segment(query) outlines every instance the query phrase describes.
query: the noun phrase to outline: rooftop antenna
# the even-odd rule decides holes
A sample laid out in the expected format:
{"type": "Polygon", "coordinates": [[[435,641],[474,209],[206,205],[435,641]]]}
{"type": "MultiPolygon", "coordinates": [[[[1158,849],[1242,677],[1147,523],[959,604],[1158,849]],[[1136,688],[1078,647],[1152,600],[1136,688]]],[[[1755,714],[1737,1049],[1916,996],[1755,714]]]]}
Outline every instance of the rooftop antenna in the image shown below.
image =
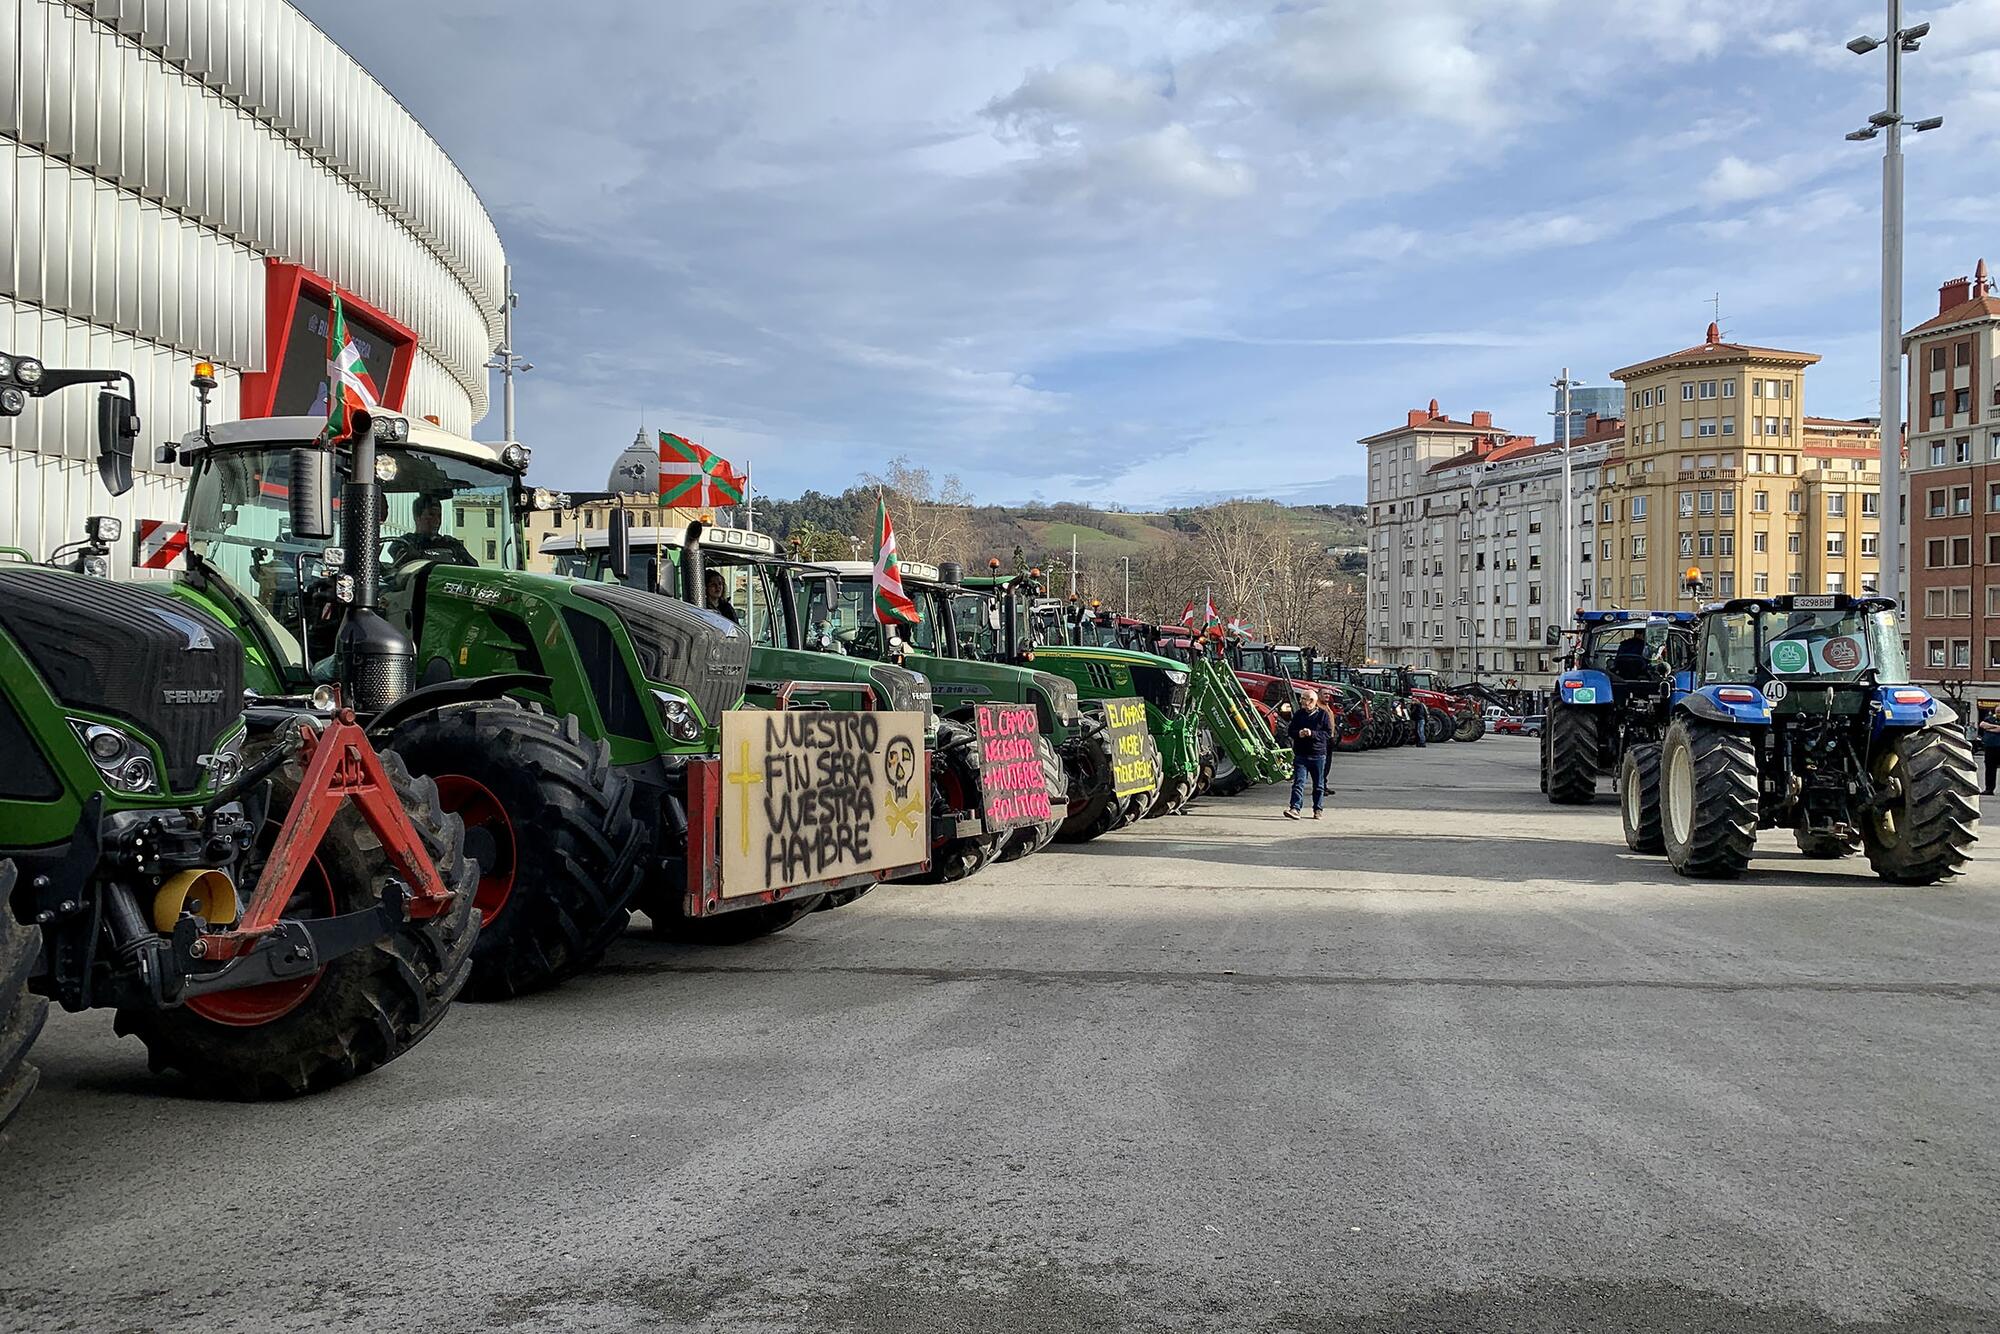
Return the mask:
{"type": "Polygon", "coordinates": [[[1727,333],[1722,329],[1723,321],[1720,303],[1720,295],[1718,291],[1710,299],[1712,310],[1713,320],[1718,330],[1718,337],[1726,339],[1727,333]]]}

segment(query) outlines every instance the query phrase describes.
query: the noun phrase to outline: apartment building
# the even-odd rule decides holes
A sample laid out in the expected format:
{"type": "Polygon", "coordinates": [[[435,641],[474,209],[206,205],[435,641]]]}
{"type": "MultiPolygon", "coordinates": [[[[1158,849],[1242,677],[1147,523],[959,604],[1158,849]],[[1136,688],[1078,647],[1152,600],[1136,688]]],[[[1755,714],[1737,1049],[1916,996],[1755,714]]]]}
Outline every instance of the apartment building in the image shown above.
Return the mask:
{"type": "MultiPolygon", "coordinates": [[[[1490,412],[1475,412],[1463,423],[1442,415],[1434,399],[1428,410],[1412,410],[1405,425],[1368,438],[1370,546],[1367,651],[1371,661],[1429,667],[1510,687],[1543,688],[1553,681],[1552,630],[1569,619],[1560,606],[1564,536],[1561,448],[1494,428],[1490,412]]],[[[1608,443],[1622,437],[1620,422],[1584,421],[1571,452],[1568,531],[1579,555],[1576,578],[1580,605],[1592,605],[1588,577],[1594,550],[1587,538],[1593,522],[1591,500],[1608,443]]]]}
{"type": "Polygon", "coordinates": [[[1601,607],[1690,609],[1712,598],[1772,593],[1873,590],[1878,572],[1879,488],[1875,422],[1811,418],[1804,414],[1804,371],[1820,359],[1814,354],[1725,342],[1712,322],[1701,344],[1611,372],[1626,388],[1627,417],[1622,442],[1604,462],[1597,506],[1596,598],[1601,607]],[[1690,570],[1699,579],[1698,593],[1685,587],[1690,570]]]}

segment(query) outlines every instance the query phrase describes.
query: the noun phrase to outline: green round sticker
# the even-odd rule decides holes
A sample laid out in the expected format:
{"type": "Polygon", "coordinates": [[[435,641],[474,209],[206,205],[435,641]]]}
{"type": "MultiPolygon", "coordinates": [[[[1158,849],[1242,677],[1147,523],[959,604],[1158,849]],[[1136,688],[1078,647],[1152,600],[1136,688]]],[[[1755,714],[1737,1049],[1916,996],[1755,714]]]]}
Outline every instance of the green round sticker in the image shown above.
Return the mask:
{"type": "Polygon", "coordinates": [[[1770,660],[1773,671],[1780,673],[1795,673],[1807,670],[1810,660],[1809,650],[1805,643],[1795,640],[1777,640],[1770,647],[1770,660]]]}

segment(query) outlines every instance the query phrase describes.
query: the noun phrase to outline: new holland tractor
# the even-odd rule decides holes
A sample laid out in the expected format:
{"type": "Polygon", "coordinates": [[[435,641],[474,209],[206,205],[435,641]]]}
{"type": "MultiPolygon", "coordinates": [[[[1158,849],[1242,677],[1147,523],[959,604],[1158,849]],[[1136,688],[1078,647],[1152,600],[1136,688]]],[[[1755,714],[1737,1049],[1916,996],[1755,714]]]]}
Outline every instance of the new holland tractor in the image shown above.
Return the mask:
{"type": "MultiPolygon", "coordinates": [[[[1578,612],[1575,647],[1556,683],[1555,698],[1548,709],[1541,735],[1540,786],[1552,804],[1586,804],[1593,800],[1599,775],[1618,774],[1623,792],[1625,768],[1653,763],[1666,720],[1673,675],[1692,664],[1694,612],[1612,610],[1578,612]]],[[[1641,772],[1639,787],[1645,787],[1653,777],[1641,772]]]]}
{"type": "Polygon", "coordinates": [[[1636,796],[1626,802],[1627,837],[1634,847],[1656,820],[1667,857],[1677,872],[1695,878],[1732,878],[1742,873],[1752,858],[1758,828],[1789,829],[1807,857],[1835,858],[1861,847],[1879,877],[1898,884],[1929,885],[1960,871],[1978,834],[1977,784],[1972,747],[1952,709],[1909,680],[1893,599],[1824,594],[1729,600],[1703,609],[1695,628],[1694,665],[1680,673],[1656,763],[1627,764],[1626,776],[1636,796]]]}
{"type": "MultiPolygon", "coordinates": [[[[483,927],[468,998],[499,999],[556,983],[592,966],[622,932],[642,892],[657,935],[686,944],[727,944],[786,927],[827,899],[881,880],[890,867],[784,876],[785,885],[726,893],[720,821],[742,814],[723,765],[723,727],[746,691],[750,642],[735,624],[690,600],[526,571],[522,527],[527,509],[561,507],[562,497],[526,487],[527,447],[471,440],[422,423],[385,418],[392,426],[371,464],[381,494],[371,527],[357,533],[381,582],[385,619],[416,642],[414,685],[441,706],[392,730],[386,742],[414,771],[436,779],[446,808],[460,814],[482,869],[479,897],[483,927]],[[505,699],[455,700],[469,678],[509,679],[505,699]]],[[[185,514],[189,556],[175,593],[221,618],[244,643],[257,688],[294,692],[324,680],[341,588],[312,572],[324,549],[287,526],[285,502],[300,449],[322,426],[317,418],[275,417],[201,427],[176,452],[193,470],[185,514]]],[[[345,477],[358,465],[345,453],[333,462],[345,477]]]]}
{"type": "MultiPolygon", "coordinates": [[[[285,1097],[331,1087],[395,1058],[431,1032],[466,979],[479,928],[473,905],[477,868],[465,859],[461,821],[441,810],[433,783],[412,775],[325,693],[248,699],[244,650],[223,624],[154,587],[106,581],[110,545],[121,537],[117,519],[93,518],[62,569],[36,563],[16,549],[0,561],[0,973],[0,1128],[35,1084],[27,1056],[51,998],[67,1010],[114,1009],[116,1031],[139,1038],[155,1071],[177,1071],[204,1092],[239,1098],[285,1097]]],[[[124,372],[47,368],[34,359],[0,355],[0,416],[18,416],[29,400],[73,385],[126,383],[128,392],[102,391],[98,404],[99,472],[114,495],[130,489],[132,446],[140,428],[124,372]]],[[[366,677],[396,646],[373,633],[365,602],[348,606],[334,660],[342,674],[366,677]]],[[[335,557],[333,577],[353,579],[353,567],[335,557]]]]}
{"type": "MultiPolygon", "coordinates": [[[[858,692],[890,709],[919,711],[926,717],[931,785],[931,855],[928,867],[910,878],[931,883],[949,883],[965,878],[999,856],[1008,860],[1047,844],[1032,830],[1005,836],[985,828],[976,735],[963,719],[940,720],[928,676],[905,666],[844,654],[825,607],[839,604],[837,576],[827,568],[782,557],[775,538],[763,532],[695,523],[681,529],[629,525],[616,513],[607,527],[546,539],[541,546],[561,574],[592,582],[610,581],[671,597],[706,596],[711,577],[751,640],[748,700],[761,707],[772,707],[783,690],[794,704],[812,707],[851,707],[858,692]],[[694,550],[698,569],[687,557],[694,550]]],[[[855,894],[829,897],[848,902],[855,894]]]]}
{"type": "Polygon", "coordinates": [[[1066,842],[1090,841],[1127,824],[1152,800],[1156,786],[1121,796],[1104,711],[1084,708],[1075,682],[1006,649],[1019,638],[1020,627],[1012,622],[998,623],[976,599],[967,600],[959,566],[902,561],[903,585],[919,609],[921,620],[889,645],[872,612],[872,565],[837,561],[825,565],[838,576],[835,605],[815,604],[815,611],[833,626],[833,640],[845,651],[870,656],[898,652],[930,678],[941,714],[967,723],[980,702],[1034,705],[1045,766],[1053,755],[1050,790],[1064,816],[1053,837],[1066,842]]]}

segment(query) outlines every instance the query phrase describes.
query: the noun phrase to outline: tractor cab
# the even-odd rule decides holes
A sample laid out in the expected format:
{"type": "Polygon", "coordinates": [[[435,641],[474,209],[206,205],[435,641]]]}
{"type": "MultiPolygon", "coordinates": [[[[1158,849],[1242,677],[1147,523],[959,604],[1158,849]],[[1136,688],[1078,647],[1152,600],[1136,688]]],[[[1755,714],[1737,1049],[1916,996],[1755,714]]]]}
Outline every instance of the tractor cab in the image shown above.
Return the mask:
{"type": "Polygon", "coordinates": [[[1698,685],[1737,684],[1757,687],[1775,710],[1851,713],[1864,712],[1880,686],[1908,686],[1909,674],[1893,599],[1832,594],[1732,600],[1703,609],[1692,667],[1698,685]]]}

